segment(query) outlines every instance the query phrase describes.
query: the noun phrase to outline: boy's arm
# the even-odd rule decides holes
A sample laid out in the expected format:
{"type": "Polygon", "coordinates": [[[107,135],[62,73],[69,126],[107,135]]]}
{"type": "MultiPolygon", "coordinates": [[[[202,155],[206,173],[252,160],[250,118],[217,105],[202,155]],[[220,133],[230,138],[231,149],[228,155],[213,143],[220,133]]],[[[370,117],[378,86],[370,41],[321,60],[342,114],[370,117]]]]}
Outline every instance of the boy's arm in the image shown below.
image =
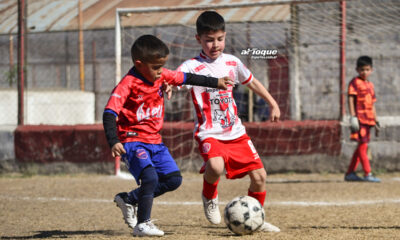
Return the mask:
{"type": "Polygon", "coordinates": [[[358,132],[360,128],[358,119],[356,115],[355,108],[355,95],[348,95],[348,100],[350,116],[350,126],[351,132],[358,132]]]}
{"type": "Polygon", "coordinates": [[[185,80],[183,84],[191,85],[208,87],[221,89],[226,90],[228,87],[228,85],[234,85],[234,83],[229,77],[219,78],[219,79],[212,77],[210,77],[188,73],[184,73],[186,77],[185,76],[185,80]]]}
{"type": "Polygon", "coordinates": [[[217,88],[225,90],[228,88],[228,85],[234,85],[234,83],[230,78],[226,77],[217,79],[217,78],[200,75],[178,71],[172,71],[168,69],[163,69],[163,73],[166,82],[172,85],[179,86],[184,84],[189,85],[209,87],[213,88],[217,88]]]}
{"type": "Polygon", "coordinates": [[[121,144],[117,135],[117,133],[116,114],[112,110],[106,109],[103,113],[103,126],[105,133],[107,141],[111,149],[112,155],[114,157],[119,156],[126,153],[126,152],[122,144],[121,144]]]}
{"type": "Polygon", "coordinates": [[[356,116],[355,109],[355,96],[353,95],[349,95],[348,97],[348,101],[350,116],[356,116]]]}
{"type": "Polygon", "coordinates": [[[271,109],[270,119],[272,122],[276,122],[279,120],[280,116],[280,110],[278,105],[276,101],[275,100],[261,83],[255,78],[252,79],[254,80],[250,82],[247,86],[259,96],[265,100],[269,105],[271,109]]]}

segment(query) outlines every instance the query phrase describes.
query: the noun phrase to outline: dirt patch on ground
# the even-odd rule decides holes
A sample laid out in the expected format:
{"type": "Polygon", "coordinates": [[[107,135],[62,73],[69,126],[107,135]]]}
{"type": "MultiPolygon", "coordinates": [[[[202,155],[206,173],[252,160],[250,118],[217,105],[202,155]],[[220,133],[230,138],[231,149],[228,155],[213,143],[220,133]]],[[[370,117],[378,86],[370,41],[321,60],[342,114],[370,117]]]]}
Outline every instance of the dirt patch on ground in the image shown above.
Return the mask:
{"type": "MultiPolygon", "coordinates": [[[[236,237],[222,224],[216,226],[208,223],[204,216],[200,196],[202,181],[202,175],[186,173],[183,184],[177,191],[156,198],[151,218],[158,220],[154,223],[166,232],[164,239],[184,240],[191,239],[199,240],[220,239],[397,239],[400,235],[400,173],[380,175],[383,181],[379,184],[365,183],[349,183],[343,181],[343,175],[293,174],[275,174],[268,177],[268,190],[265,208],[267,220],[282,229],[281,233],[258,233],[248,236],[236,237]]],[[[115,194],[136,187],[135,181],[104,175],[21,176],[17,175],[0,177],[0,239],[132,239],[131,230],[124,224],[120,211],[112,201],[115,194]]],[[[247,178],[239,180],[227,180],[222,178],[219,188],[220,207],[221,213],[226,203],[238,195],[246,195],[249,182],[247,178]]]]}

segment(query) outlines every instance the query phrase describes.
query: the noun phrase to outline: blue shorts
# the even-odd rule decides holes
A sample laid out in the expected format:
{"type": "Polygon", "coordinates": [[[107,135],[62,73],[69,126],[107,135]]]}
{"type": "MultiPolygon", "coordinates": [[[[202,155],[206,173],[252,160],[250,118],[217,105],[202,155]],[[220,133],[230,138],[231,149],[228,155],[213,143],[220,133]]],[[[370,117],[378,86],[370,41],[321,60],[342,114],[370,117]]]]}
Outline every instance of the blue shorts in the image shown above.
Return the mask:
{"type": "Polygon", "coordinates": [[[124,147],[127,153],[121,156],[127,167],[136,180],[137,184],[140,185],[139,178],[142,170],[150,165],[154,167],[156,171],[159,176],[164,176],[174,172],[179,172],[179,168],[169,152],[167,147],[163,143],[159,144],[150,144],[139,142],[127,142],[129,143],[124,143],[124,147]]]}

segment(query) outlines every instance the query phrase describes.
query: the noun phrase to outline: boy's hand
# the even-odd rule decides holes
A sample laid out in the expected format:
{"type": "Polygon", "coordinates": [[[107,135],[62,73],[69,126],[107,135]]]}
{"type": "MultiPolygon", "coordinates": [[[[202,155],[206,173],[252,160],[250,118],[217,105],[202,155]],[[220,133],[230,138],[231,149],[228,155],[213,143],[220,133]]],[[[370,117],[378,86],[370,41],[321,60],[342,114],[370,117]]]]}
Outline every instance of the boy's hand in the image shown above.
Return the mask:
{"type": "Polygon", "coordinates": [[[228,85],[230,85],[234,86],[234,81],[232,80],[228,77],[223,77],[225,78],[219,78],[218,81],[218,89],[228,90],[226,89],[228,89],[228,85]]]}
{"type": "Polygon", "coordinates": [[[167,99],[170,100],[172,95],[172,89],[171,85],[170,85],[166,82],[164,82],[162,88],[162,89],[167,95],[167,99]]]}
{"type": "Polygon", "coordinates": [[[270,117],[270,121],[273,122],[278,122],[280,118],[280,114],[281,115],[279,107],[278,106],[276,107],[272,107],[270,117]]]}
{"type": "Polygon", "coordinates": [[[359,123],[359,121],[357,117],[355,116],[351,116],[350,119],[350,129],[352,133],[358,132],[360,128],[359,123]]]}
{"type": "Polygon", "coordinates": [[[122,143],[119,142],[115,144],[114,145],[111,150],[112,154],[112,157],[121,156],[121,155],[126,153],[126,152],[122,144],[122,143]]]}

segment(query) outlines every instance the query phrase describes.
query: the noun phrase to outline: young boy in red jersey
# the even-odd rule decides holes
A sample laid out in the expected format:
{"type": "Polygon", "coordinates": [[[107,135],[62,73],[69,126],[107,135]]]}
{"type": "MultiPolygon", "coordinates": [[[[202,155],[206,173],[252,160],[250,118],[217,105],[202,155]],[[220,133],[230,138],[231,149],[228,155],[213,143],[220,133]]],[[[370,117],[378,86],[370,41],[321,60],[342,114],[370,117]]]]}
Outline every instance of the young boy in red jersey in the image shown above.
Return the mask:
{"type": "Polygon", "coordinates": [[[136,40],[131,49],[131,54],[134,65],[113,90],[103,113],[103,124],[107,140],[111,148],[112,156],[121,156],[126,165],[140,187],[128,193],[124,192],[116,195],[114,200],[122,212],[125,222],[132,228],[134,236],[163,236],[164,232],[156,227],[150,220],[153,198],[174,190],[180,186],[182,179],[179,169],[166,147],[162,142],[160,131],[163,125],[164,113],[164,102],[163,89],[166,83],[178,86],[184,84],[199,85],[223,89],[227,89],[227,84],[234,84],[228,77],[219,79],[175,71],[162,68],[168,59],[169,49],[161,40],[151,35],[143,35],[136,40]]]}
{"type": "Polygon", "coordinates": [[[368,80],[368,79],[372,72],[372,59],[367,56],[360,56],[357,61],[356,71],[359,73],[358,77],[353,78],[349,84],[348,91],[348,101],[350,114],[351,140],[358,141],[358,145],[355,151],[345,176],[345,181],[357,181],[380,182],[380,179],[372,175],[370,164],[367,153],[368,143],[370,140],[370,129],[375,126],[378,128],[379,124],[377,120],[376,112],[374,104],[376,100],[373,83],[368,80]],[[364,177],[360,178],[355,172],[360,161],[364,171],[364,177]]]}
{"type": "MultiPolygon", "coordinates": [[[[199,149],[204,161],[203,167],[199,172],[204,173],[203,188],[201,196],[203,201],[204,211],[207,219],[213,224],[218,224],[222,221],[218,205],[218,193],[217,188],[220,177],[226,168],[226,178],[230,179],[241,178],[248,174],[251,182],[248,191],[248,195],[257,199],[263,206],[266,195],[266,171],[259,156],[238,116],[236,104],[234,100],[231,85],[225,92],[205,87],[192,86],[191,92],[195,113],[195,127],[194,136],[199,144],[199,149]]],[[[228,75],[237,83],[245,85],[266,101],[270,107],[270,118],[274,123],[280,119],[280,111],[276,102],[270,94],[237,57],[223,53],[225,46],[225,23],[223,17],[214,11],[205,11],[197,18],[196,27],[197,31],[196,39],[203,48],[198,57],[185,61],[179,68],[180,71],[194,73],[209,76],[219,77],[228,75]]],[[[269,223],[265,222],[259,230],[279,232],[279,228],[269,223]]]]}

